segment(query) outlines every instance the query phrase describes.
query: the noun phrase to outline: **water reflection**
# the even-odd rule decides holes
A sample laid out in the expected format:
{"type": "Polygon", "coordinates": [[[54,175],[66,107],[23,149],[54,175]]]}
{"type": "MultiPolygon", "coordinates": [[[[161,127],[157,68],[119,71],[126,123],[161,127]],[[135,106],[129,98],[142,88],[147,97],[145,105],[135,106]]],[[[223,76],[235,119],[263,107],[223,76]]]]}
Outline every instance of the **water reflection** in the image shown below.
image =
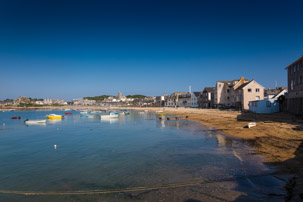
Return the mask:
{"type": "Polygon", "coordinates": [[[115,124],[113,123],[118,123],[119,121],[119,119],[117,118],[114,118],[110,119],[101,119],[101,122],[106,123],[115,124]]]}
{"type": "Polygon", "coordinates": [[[53,124],[61,123],[62,121],[62,119],[49,119],[48,122],[48,124],[52,125],[53,124]]]}

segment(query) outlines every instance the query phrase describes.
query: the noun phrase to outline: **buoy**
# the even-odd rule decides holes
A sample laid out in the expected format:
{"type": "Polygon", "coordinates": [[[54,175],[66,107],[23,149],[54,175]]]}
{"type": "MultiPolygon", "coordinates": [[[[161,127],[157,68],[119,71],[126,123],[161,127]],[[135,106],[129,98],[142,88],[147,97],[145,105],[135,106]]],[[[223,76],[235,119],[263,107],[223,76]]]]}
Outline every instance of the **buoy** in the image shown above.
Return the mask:
{"type": "Polygon", "coordinates": [[[57,145],[54,145],[54,149],[56,149],[57,145]]]}
{"type": "Polygon", "coordinates": [[[170,120],[169,116],[168,118],[167,116],[167,120],[170,120]]]}
{"type": "Polygon", "coordinates": [[[160,118],[159,116],[159,120],[162,120],[161,116],[160,118]]]}
{"type": "Polygon", "coordinates": [[[186,116],[186,120],[188,117],[189,116],[186,116]]]}

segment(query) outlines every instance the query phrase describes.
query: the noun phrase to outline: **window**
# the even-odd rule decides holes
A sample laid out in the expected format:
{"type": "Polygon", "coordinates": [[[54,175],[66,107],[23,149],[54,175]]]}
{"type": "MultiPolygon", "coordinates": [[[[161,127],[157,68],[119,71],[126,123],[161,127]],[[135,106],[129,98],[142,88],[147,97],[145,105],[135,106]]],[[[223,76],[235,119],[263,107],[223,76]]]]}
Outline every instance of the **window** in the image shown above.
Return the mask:
{"type": "Polygon", "coordinates": [[[250,88],[248,88],[248,92],[252,92],[252,89],[250,88]]]}
{"type": "Polygon", "coordinates": [[[293,80],[291,80],[291,90],[293,90],[293,80]]]}
{"type": "Polygon", "coordinates": [[[260,92],[260,89],[258,88],[256,88],[256,92],[260,92]]]}
{"type": "Polygon", "coordinates": [[[271,107],[271,102],[267,101],[266,104],[267,107],[271,107]]]}
{"type": "Polygon", "coordinates": [[[227,99],[228,100],[231,98],[228,96],[227,99]]]}
{"type": "Polygon", "coordinates": [[[221,87],[221,84],[217,85],[220,87],[221,87]]]}
{"type": "Polygon", "coordinates": [[[290,67],[290,74],[294,73],[293,72],[293,67],[290,67]]]}
{"type": "Polygon", "coordinates": [[[260,100],[260,96],[256,96],[256,100],[260,100]]]}
{"type": "Polygon", "coordinates": [[[294,64],[293,68],[293,72],[296,72],[296,66],[294,64]]]}
{"type": "Polygon", "coordinates": [[[298,62],[296,66],[297,68],[297,73],[299,70],[299,64],[298,62]]]}
{"type": "Polygon", "coordinates": [[[230,89],[227,89],[227,93],[230,93],[230,89]]]}
{"type": "Polygon", "coordinates": [[[299,81],[300,84],[302,84],[302,76],[300,76],[299,81]]]}

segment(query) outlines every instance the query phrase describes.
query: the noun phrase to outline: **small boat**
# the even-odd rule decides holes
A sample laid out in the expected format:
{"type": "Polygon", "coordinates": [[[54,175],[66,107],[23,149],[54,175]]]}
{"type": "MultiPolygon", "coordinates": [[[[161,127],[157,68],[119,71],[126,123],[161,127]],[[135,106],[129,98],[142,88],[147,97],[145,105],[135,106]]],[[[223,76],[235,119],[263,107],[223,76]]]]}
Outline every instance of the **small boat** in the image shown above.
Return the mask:
{"type": "Polygon", "coordinates": [[[50,114],[46,116],[48,119],[62,119],[63,116],[62,115],[50,114]]]}
{"type": "Polygon", "coordinates": [[[80,112],[80,114],[88,114],[88,112],[87,111],[84,111],[80,112]]]}
{"type": "Polygon", "coordinates": [[[138,114],[144,114],[146,112],[142,111],[139,111],[138,114]]]}
{"type": "Polygon", "coordinates": [[[87,115],[85,114],[81,114],[80,117],[87,117],[87,115]]]}
{"type": "Polygon", "coordinates": [[[20,115],[19,117],[11,117],[11,119],[21,119],[20,115]]]}
{"type": "Polygon", "coordinates": [[[67,112],[63,113],[66,115],[71,115],[73,113],[67,112]]]}
{"type": "Polygon", "coordinates": [[[114,113],[111,113],[108,115],[100,115],[101,120],[102,119],[106,119],[117,118],[119,117],[119,114],[114,113]]]}
{"type": "Polygon", "coordinates": [[[88,119],[89,118],[95,118],[95,115],[86,115],[88,119]]]}
{"type": "Polygon", "coordinates": [[[33,124],[45,124],[46,122],[46,120],[28,120],[28,119],[24,121],[26,125],[33,124]]]}
{"type": "Polygon", "coordinates": [[[161,116],[165,116],[165,114],[163,113],[159,113],[156,115],[161,116]]]}
{"type": "Polygon", "coordinates": [[[252,122],[248,123],[248,127],[247,125],[248,128],[255,127],[257,125],[256,122],[252,122]]]}

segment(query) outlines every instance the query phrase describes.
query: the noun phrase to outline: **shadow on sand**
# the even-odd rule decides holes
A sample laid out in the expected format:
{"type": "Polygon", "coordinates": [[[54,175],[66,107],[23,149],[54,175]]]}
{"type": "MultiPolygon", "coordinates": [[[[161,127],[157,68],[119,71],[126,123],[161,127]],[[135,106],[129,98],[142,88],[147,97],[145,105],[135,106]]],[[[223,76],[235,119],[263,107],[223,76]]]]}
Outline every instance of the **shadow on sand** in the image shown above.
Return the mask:
{"type": "MultiPolygon", "coordinates": [[[[266,163],[271,166],[276,166],[283,173],[290,176],[285,187],[286,192],[285,201],[303,201],[303,137],[300,136],[300,132],[303,131],[303,122],[301,117],[294,116],[283,112],[279,113],[271,114],[257,114],[248,112],[244,112],[237,116],[237,121],[250,122],[257,122],[257,124],[276,123],[285,124],[289,124],[292,126],[287,130],[294,130],[291,132],[297,132],[296,137],[292,136],[285,138],[285,133],[282,137],[278,135],[277,136],[270,134],[264,137],[258,137],[251,141],[249,141],[252,146],[257,147],[264,143],[264,145],[269,145],[281,152],[284,152],[288,150],[289,154],[294,154],[293,158],[283,161],[271,163],[266,163]],[[295,153],[291,152],[295,150],[295,153]]],[[[247,199],[242,196],[235,201],[244,201],[247,199]]]]}

